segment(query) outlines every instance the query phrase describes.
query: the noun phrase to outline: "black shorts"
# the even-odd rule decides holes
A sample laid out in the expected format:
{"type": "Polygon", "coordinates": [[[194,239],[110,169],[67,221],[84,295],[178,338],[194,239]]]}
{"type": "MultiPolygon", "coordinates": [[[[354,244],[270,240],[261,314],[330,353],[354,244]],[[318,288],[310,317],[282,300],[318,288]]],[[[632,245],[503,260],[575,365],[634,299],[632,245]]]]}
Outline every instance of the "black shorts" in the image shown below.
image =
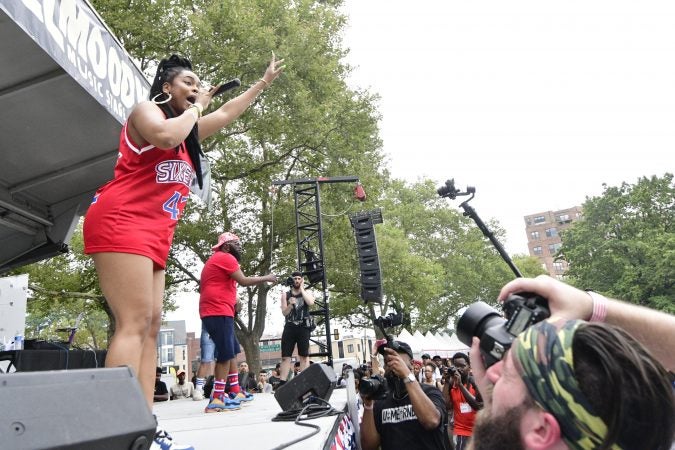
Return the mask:
{"type": "Polygon", "coordinates": [[[297,343],[298,355],[304,357],[309,355],[309,342],[311,331],[302,325],[296,325],[290,322],[285,324],[281,341],[281,347],[282,357],[291,357],[294,349],[297,343]]]}

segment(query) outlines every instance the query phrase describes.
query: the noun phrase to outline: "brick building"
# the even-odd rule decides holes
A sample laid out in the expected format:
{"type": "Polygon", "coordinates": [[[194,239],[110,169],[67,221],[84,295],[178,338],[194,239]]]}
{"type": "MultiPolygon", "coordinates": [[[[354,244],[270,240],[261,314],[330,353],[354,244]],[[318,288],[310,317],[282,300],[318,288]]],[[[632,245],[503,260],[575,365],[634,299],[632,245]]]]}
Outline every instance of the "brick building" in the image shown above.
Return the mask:
{"type": "Polygon", "coordinates": [[[529,254],[537,258],[541,261],[543,268],[553,277],[562,279],[567,268],[567,262],[561,259],[556,259],[555,256],[562,246],[560,233],[581,217],[582,213],[582,209],[578,205],[564,210],[549,211],[528,215],[524,217],[526,225],[525,229],[527,234],[529,254]]]}

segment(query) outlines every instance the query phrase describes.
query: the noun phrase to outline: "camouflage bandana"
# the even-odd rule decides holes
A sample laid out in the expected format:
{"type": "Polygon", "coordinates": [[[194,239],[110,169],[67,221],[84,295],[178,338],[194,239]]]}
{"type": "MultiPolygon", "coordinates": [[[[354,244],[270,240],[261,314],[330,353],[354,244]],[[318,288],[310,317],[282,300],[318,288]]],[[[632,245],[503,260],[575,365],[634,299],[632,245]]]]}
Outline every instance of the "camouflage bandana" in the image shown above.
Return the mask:
{"type": "MultiPolygon", "coordinates": [[[[585,322],[576,320],[542,321],[530,327],[518,336],[511,349],[514,353],[515,366],[533,399],[540,407],[554,416],[560,425],[562,437],[572,450],[589,450],[597,448],[604,440],[607,433],[607,426],[600,417],[596,415],[592,406],[582,392],[574,375],[572,344],[574,333],[585,322]]],[[[611,449],[622,450],[618,444],[614,444],[611,449]]]]}

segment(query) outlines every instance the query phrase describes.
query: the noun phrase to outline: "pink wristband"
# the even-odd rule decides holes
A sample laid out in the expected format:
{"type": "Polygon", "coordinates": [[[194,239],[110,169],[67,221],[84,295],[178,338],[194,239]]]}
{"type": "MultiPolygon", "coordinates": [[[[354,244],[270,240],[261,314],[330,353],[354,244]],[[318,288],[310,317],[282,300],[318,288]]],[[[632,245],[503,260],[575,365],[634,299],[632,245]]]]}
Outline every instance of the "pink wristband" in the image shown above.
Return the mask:
{"type": "Polygon", "coordinates": [[[593,291],[588,290],[587,292],[592,299],[592,314],[589,320],[591,322],[604,322],[606,318],[607,312],[607,299],[603,296],[593,291]]]}

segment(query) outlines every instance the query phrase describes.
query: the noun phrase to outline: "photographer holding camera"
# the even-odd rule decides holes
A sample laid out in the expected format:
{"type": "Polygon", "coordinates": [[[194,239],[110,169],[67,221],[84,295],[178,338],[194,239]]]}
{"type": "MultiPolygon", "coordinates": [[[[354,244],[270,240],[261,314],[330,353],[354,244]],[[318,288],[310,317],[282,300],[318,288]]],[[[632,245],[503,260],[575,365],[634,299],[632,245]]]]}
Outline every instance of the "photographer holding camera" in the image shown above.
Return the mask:
{"type": "Polygon", "coordinates": [[[478,414],[471,446],[475,450],[505,448],[514,449],[605,449],[640,450],[645,449],[668,450],[673,442],[675,423],[675,399],[666,368],[672,370],[674,363],[675,317],[642,307],[604,298],[598,294],[585,292],[546,276],[533,279],[520,278],[509,283],[503,288],[499,298],[505,301],[513,293],[536,294],[547,300],[552,318],[528,326],[507,344],[507,351],[494,360],[487,353],[484,341],[499,335],[484,329],[474,331],[471,354],[474,365],[473,372],[480,391],[484,394],[485,408],[478,414]],[[628,333],[640,338],[639,342],[628,333]]]}
{"type": "Polygon", "coordinates": [[[386,392],[380,392],[384,389],[375,389],[376,392],[370,392],[369,386],[380,385],[375,378],[361,380],[360,391],[364,405],[364,413],[360,429],[360,442],[363,450],[373,450],[379,447],[383,450],[398,449],[404,448],[408,450],[421,449],[450,449],[446,430],[447,422],[447,413],[441,392],[433,386],[423,386],[414,378],[412,366],[413,353],[409,345],[399,341],[393,341],[393,345],[388,344],[381,346],[378,352],[384,355],[386,392]]]}
{"type": "Polygon", "coordinates": [[[452,365],[444,374],[446,378],[443,387],[443,393],[448,410],[453,412],[453,438],[456,450],[465,450],[472,434],[477,411],[483,408],[483,401],[473,379],[470,375],[471,368],[469,362],[469,358],[466,354],[459,352],[452,356],[452,365]]]}
{"type": "Polygon", "coordinates": [[[301,371],[307,368],[309,364],[309,342],[312,329],[312,319],[309,313],[309,306],[313,305],[315,300],[313,295],[304,289],[304,280],[301,272],[295,270],[287,282],[291,290],[281,293],[281,307],[282,313],[285,317],[285,324],[281,340],[282,356],[281,371],[280,375],[282,382],[286,382],[290,369],[291,358],[295,347],[297,345],[301,371]]]}

